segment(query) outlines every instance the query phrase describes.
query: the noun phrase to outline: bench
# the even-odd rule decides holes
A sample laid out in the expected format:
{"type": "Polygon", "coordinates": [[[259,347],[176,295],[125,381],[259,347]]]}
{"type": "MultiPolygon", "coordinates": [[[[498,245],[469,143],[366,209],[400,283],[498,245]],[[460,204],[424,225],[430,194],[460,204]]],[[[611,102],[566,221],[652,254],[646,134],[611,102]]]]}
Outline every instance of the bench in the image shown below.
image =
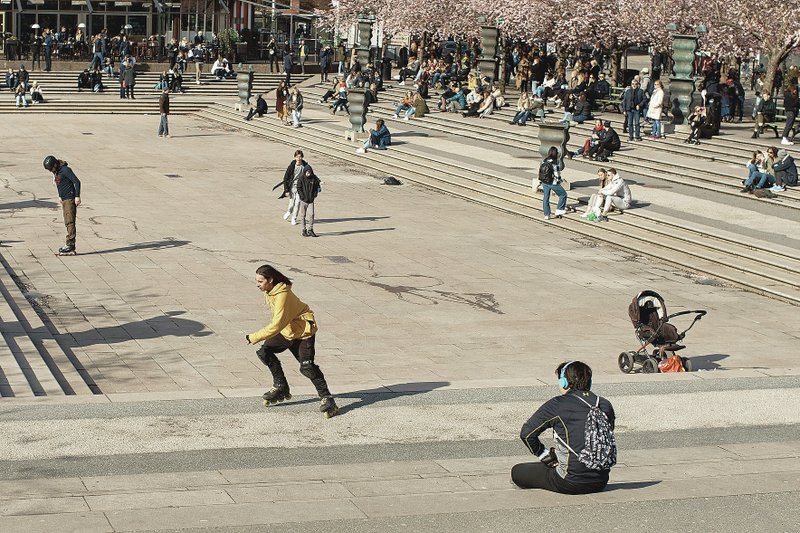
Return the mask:
{"type": "Polygon", "coordinates": [[[622,113],[621,106],[622,96],[624,92],[625,88],[620,86],[613,86],[609,95],[604,98],[595,100],[595,104],[598,106],[598,110],[602,112],[606,111],[608,107],[612,107],[618,112],[622,113]]]}
{"type": "MultiPolygon", "coordinates": [[[[767,103],[763,105],[761,111],[757,113],[755,121],[756,125],[752,138],[758,138],[763,132],[765,128],[770,129],[774,132],[776,138],[780,138],[786,123],[787,119],[784,106],[777,106],[777,99],[770,99],[767,103]]],[[[795,123],[791,129],[789,139],[793,141],[798,131],[799,126],[795,123]]]]}

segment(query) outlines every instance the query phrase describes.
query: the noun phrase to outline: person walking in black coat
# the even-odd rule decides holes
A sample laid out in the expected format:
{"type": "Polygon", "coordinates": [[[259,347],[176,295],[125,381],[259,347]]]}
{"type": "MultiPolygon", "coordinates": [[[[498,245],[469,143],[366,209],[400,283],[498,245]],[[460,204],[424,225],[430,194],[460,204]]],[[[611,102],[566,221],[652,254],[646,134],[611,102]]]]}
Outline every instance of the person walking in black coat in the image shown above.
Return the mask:
{"type": "Polygon", "coordinates": [[[306,165],[297,183],[297,191],[300,201],[300,206],[298,215],[302,217],[303,225],[302,235],[305,237],[318,237],[313,228],[315,214],[314,201],[321,189],[320,181],[310,165],[306,165]]]}
{"type": "Polygon", "coordinates": [[[286,77],[286,83],[287,87],[291,85],[290,80],[293,67],[293,60],[291,48],[287,45],[283,58],[283,65],[284,73],[286,77]]]}

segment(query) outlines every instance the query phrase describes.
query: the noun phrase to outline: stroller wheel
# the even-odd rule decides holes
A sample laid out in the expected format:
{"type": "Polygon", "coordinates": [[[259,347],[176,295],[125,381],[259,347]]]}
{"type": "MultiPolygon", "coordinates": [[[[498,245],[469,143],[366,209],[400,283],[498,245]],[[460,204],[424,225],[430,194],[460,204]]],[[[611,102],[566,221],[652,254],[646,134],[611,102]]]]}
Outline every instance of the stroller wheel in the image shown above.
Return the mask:
{"type": "Polygon", "coordinates": [[[693,367],[692,363],[690,359],[685,357],[681,357],[684,369],[687,372],[691,372],[693,371],[693,367]]]}
{"type": "Polygon", "coordinates": [[[643,373],[658,373],[659,371],[658,365],[658,361],[652,357],[646,359],[643,363],[642,368],[643,373]]]}
{"type": "Polygon", "coordinates": [[[635,352],[622,352],[618,358],[618,365],[621,371],[625,373],[631,373],[633,370],[634,362],[634,358],[635,352]]]}

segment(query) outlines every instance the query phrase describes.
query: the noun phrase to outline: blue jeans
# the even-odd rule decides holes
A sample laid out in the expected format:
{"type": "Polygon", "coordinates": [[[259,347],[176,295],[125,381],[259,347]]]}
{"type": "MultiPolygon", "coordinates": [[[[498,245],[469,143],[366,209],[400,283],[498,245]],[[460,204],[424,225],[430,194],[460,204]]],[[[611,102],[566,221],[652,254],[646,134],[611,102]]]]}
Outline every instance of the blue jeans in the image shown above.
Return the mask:
{"type": "Polygon", "coordinates": [[[757,166],[749,162],[747,166],[749,175],[744,184],[747,187],[764,188],[765,186],[774,184],[774,178],[770,175],[764,172],[759,171],[757,166]]]}
{"type": "Polygon", "coordinates": [[[543,190],[543,211],[545,216],[550,216],[551,212],[549,203],[551,192],[552,190],[557,194],[558,198],[557,210],[565,210],[567,199],[567,194],[563,187],[558,183],[554,183],[552,184],[542,184],[543,190]]]}
{"type": "Polygon", "coordinates": [[[89,71],[93,70],[95,65],[95,61],[96,61],[98,67],[102,66],[104,59],[102,52],[95,52],[92,58],[89,67],[89,71]]]}
{"type": "Polygon", "coordinates": [[[662,136],[661,135],[661,120],[656,119],[652,119],[652,122],[651,135],[658,137],[662,136]]]}
{"type": "Polygon", "coordinates": [[[531,114],[531,111],[519,111],[515,116],[512,121],[512,123],[524,125],[529,118],[531,114]]]}
{"type": "Polygon", "coordinates": [[[592,117],[588,115],[579,115],[573,117],[573,121],[574,121],[579,124],[583,124],[586,120],[588,120],[592,117]]]}
{"type": "Polygon", "coordinates": [[[629,139],[641,139],[640,124],[640,110],[633,110],[627,111],[628,129],[629,139]]]}
{"type": "Polygon", "coordinates": [[[169,117],[165,114],[161,114],[159,127],[158,134],[161,135],[169,135],[168,118],[169,117]]]}
{"type": "Polygon", "coordinates": [[[399,116],[401,113],[402,112],[407,111],[409,108],[409,106],[406,106],[402,104],[400,104],[396,106],[395,110],[395,114],[399,116]]]}

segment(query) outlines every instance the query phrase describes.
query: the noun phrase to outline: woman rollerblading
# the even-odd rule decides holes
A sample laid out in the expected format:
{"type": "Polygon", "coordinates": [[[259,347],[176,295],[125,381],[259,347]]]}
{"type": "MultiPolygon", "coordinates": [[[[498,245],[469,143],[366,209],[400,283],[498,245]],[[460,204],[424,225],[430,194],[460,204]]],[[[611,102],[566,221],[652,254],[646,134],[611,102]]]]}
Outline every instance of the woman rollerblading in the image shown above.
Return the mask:
{"type": "Polygon", "coordinates": [[[329,418],[339,412],[338,408],[329,390],[324,376],[320,368],[315,363],[315,338],[318,327],[314,315],[309,306],[300,300],[292,291],[292,282],[284,275],[269,265],[263,265],[257,269],[255,279],[257,287],[265,294],[265,299],[272,312],[272,318],[269,324],[260,330],[246,336],[247,342],[252,345],[264,341],[263,345],[257,350],[257,356],[269,369],[273,379],[273,387],[263,395],[264,405],[268,406],[291,398],[288,384],[280,362],[276,354],[288,349],[300,364],[300,373],[310,379],[316,389],[321,400],[319,409],[329,418]]]}

